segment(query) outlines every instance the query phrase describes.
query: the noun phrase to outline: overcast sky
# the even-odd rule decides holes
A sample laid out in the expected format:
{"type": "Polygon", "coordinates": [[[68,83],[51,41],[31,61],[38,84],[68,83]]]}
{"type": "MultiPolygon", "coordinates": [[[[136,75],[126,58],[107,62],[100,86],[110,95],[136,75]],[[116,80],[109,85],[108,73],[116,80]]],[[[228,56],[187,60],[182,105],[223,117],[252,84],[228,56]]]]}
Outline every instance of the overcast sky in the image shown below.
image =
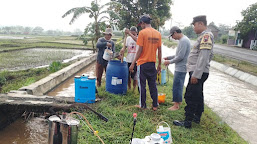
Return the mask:
{"type": "MultiPolygon", "coordinates": [[[[92,0],[1,0],[0,9],[0,26],[17,26],[17,25],[34,27],[39,26],[43,27],[46,30],[52,29],[53,30],[57,29],[67,31],[72,31],[78,28],[79,29],[83,30],[89,22],[93,22],[89,18],[87,14],[85,14],[80,17],[71,25],[68,24],[71,19],[71,15],[64,18],[61,17],[65,12],[74,7],[89,6],[92,0]]],[[[188,26],[191,22],[193,17],[197,15],[207,15],[207,20],[209,24],[212,20],[216,25],[223,24],[234,26],[237,20],[242,20],[241,11],[245,9],[250,5],[257,2],[257,0],[173,0],[174,5],[171,6],[172,20],[167,21],[164,27],[168,28],[172,25],[182,26],[188,26]]],[[[110,0],[101,0],[102,5],[110,0]]]]}

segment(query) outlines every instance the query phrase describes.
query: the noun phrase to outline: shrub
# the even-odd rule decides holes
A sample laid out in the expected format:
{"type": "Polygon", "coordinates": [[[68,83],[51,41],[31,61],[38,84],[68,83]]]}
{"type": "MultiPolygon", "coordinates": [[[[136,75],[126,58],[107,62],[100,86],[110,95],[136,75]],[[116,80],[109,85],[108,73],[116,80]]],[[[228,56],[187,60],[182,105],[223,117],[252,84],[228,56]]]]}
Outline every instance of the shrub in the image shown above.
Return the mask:
{"type": "Polygon", "coordinates": [[[50,72],[55,72],[61,69],[62,67],[62,66],[61,62],[57,62],[55,61],[51,63],[49,67],[50,72]]]}
{"type": "Polygon", "coordinates": [[[122,46],[123,40],[121,37],[120,39],[118,39],[115,45],[115,51],[118,52],[122,49],[123,45],[122,46]]]}
{"type": "Polygon", "coordinates": [[[226,44],[228,39],[228,35],[222,35],[221,38],[222,44],[226,44]]]}
{"type": "Polygon", "coordinates": [[[5,76],[1,73],[0,74],[0,86],[4,85],[6,81],[6,80],[5,76]]]}

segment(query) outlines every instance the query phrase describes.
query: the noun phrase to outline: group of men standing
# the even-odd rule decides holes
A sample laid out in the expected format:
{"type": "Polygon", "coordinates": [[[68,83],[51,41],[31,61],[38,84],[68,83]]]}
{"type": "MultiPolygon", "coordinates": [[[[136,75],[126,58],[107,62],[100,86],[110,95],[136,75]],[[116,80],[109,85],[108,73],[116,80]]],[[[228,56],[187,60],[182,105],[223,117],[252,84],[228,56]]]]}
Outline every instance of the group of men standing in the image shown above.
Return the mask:
{"type": "MultiPolygon", "coordinates": [[[[163,62],[166,66],[175,63],[175,68],[173,84],[173,106],[168,109],[171,110],[178,110],[181,103],[182,102],[183,86],[187,71],[189,74],[189,80],[184,97],[186,102],[185,113],[185,121],[180,121],[176,120],[172,123],[177,126],[183,126],[187,128],[191,128],[191,123],[193,122],[200,123],[200,119],[204,109],[203,84],[208,79],[210,62],[213,55],[213,46],[214,42],[212,33],[207,30],[207,23],[206,16],[198,16],[193,18],[193,24],[195,33],[199,35],[197,41],[191,50],[190,40],[184,35],[182,33],[180,28],[175,26],[170,29],[170,36],[174,39],[179,41],[175,56],[165,57],[163,62]]],[[[125,34],[129,35],[126,41],[126,47],[121,49],[120,54],[123,55],[126,48],[128,49],[127,60],[130,73],[129,77],[128,88],[131,89],[131,77],[133,81],[133,89],[137,88],[135,87],[137,82],[140,95],[139,103],[136,107],[144,109],[147,107],[146,102],[146,80],[147,80],[152,101],[152,110],[156,111],[158,108],[158,93],[156,83],[157,72],[159,74],[161,70],[162,54],[162,50],[161,46],[162,42],[160,32],[151,27],[151,17],[148,15],[142,15],[139,20],[138,26],[141,26],[142,29],[137,36],[137,28],[133,26],[130,30],[126,29],[125,34]],[[156,51],[158,54],[158,59],[157,70],[156,68],[156,51]]],[[[105,71],[108,62],[102,58],[104,49],[108,47],[115,51],[114,43],[111,41],[112,31],[109,27],[104,33],[104,37],[99,39],[97,43],[98,52],[96,68],[97,86],[101,86],[101,78],[104,69],[105,71]]]]}

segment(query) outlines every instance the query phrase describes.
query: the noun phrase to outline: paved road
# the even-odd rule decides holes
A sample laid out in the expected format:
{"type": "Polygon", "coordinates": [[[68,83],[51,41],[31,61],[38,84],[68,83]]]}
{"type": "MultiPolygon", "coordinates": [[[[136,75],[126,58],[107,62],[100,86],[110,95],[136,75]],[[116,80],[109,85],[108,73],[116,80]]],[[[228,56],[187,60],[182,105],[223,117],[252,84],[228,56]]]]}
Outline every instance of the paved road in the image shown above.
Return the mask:
{"type": "MultiPolygon", "coordinates": [[[[214,53],[217,54],[223,55],[229,57],[239,60],[250,62],[250,63],[255,64],[257,65],[257,51],[252,50],[244,48],[240,48],[231,46],[228,46],[216,44],[214,46],[214,53]]],[[[192,45],[196,42],[192,40],[191,41],[191,45],[192,45]]]]}

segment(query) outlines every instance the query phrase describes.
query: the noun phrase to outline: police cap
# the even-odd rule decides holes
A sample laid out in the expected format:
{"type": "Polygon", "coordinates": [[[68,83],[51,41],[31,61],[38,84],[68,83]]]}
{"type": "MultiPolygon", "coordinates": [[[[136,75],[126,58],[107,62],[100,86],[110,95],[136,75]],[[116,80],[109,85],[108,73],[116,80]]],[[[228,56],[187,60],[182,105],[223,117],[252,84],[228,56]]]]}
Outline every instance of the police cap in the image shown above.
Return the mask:
{"type": "Polygon", "coordinates": [[[193,22],[190,24],[194,25],[195,22],[199,22],[200,21],[204,23],[206,26],[207,22],[206,17],[205,15],[201,15],[197,16],[193,18],[193,22]]]}

